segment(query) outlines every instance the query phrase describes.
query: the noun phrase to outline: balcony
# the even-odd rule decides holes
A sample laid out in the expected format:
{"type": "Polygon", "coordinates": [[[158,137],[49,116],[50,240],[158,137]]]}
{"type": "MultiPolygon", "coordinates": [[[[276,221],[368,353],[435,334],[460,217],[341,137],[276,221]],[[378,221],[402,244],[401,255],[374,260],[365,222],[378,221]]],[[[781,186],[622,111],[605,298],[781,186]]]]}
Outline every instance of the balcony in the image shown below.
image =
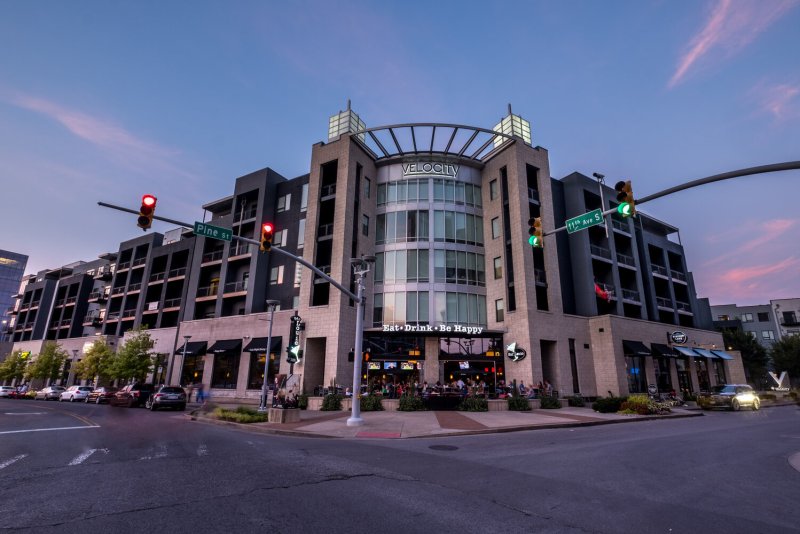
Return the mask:
{"type": "Polygon", "coordinates": [[[58,328],[66,328],[70,326],[72,322],[72,320],[70,317],[69,319],[65,319],[60,321],[58,324],[58,328]]]}
{"type": "Polygon", "coordinates": [[[651,266],[653,275],[658,275],[667,278],[670,276],[669,270],[662,266],[656,264],[652,264],[651,266]]]}
{"type": "Polygon", "coordinates": [[[534,276],[535,284],[537,285],[547,287],[547,280],[545,271],[541,269],[534,269],[534,276]]]}
{"type": "Polygon", "coordinates": [[[113,268],[107,267],[98,270],[95,274],[93,278],[96,280],[103,280],[108,281],[112,279],[114,273],[113,268]]]}
{"type": "Polygon", "coordinates": [[[109,322],[115,322],[119,320],[120,318],[120,314],[119,312],[115,312],[113,313],[109,313],[107,316],[106,321],[109,322]]]}
{"type": "Polygon", "coordinates": [[[103,302],[107,301],[108,297],[108,292],[94,291],[88,297],[87,302],[103,302]]]}
{"type": "Polygon", "coordinates": [[[225,284],[224,289],[223,296],[229,296],[232,294],[246,292],[248,288],[248,281],[244,280],[243,281],[233,282],[225,284]]]}
{"type": "Polygon", "coordinates": [[[177,268],[173,269],[168,272],[168,279],[175,279],[181,277],[185,277],[186,273],[186,267],[180,267],[182,268],[177,268]]]}
{"type": "Polygon", "coordinates": [[[111,296],[122,295],[125,291],[125,286],[121,286],[119,287],[112,288],[111,292],[111,296]]]}
{"type": "Polygon", "coordinates": [[[128,287],[128,293],[131,293],[140,291],[141,289],[142,284],[140,283],[133,283],[135,284],[130,284],[128,287]]]}
{"type": "Polygon", "coordinates": [[[793,316],[789,316],[789,317],[784,316],[780,321],[780,325],[784,327],[791,327],[800,326],[800,322],[797,318],[793,316]]]}
{"type": "Polygon", "coordinates": [[[622,288],[621,290],[622,298],[625,301],[641,303],[639,291],[622,288]]]}
{"type": "Polygon", "coordinates": [[[131,265],[133,269],[134,268],[135,268],[146,265],[147,258],[146,257],[142,257],[134,260],[133,261],[131,265]]]}
{"type": "Polygon", "coordinates": [[[152,273],[148,279],[148,283],[152,284],[153,283],[162,282],[166,277],[167,272],[160,272],[158,273],[152,273]]]}
{"type": "Polygon", "coordinates": [[[74,305],[75,305],[77,300],[77,296],[72,296],[65,299],[65,306],[74,305]]]}
{"type": "Polygon", "coordinates": [[[619,264],[631,267],[635,269],[635,262],[634,257],[629,255],[617,252],[616,257],[619,264]]]}
{"type": "Polygon", "coordinates": [[[320,195],[321,201],[326,200],[335,196],[336,192],[336,184],[335,183],[322,186],[320,195]]]}
{"type": "Polygon", "coordinates": [[[333,237],[334,226],[332,222],[328,224],[320,225],[318,228],[318,239],[333,237]]]}
{"type": "Polygon", "coordinates": [[[203,254],[201,262],[201,266],[215,262],[221,262],[223,255],[223,250],[218,250],[203,254]]]}
{"type": "MultiPolygon", "coordinates": [[[[330,276],[331,268],[330,264],[325,266],[317,266],[317,268],[327,275],[330,276]]],[[[320,283],[329,283],[327,279],[322,278],[315,274],[314,277],[314,282],[315,284],[320,283]]]]}
{"type": "Polygon", "coordinates": [[[40,304],[40,300],[36,300],[38,301],[33,301],[30,305],[30,309],[38,308],[40,304]]]}
{"type": "Polygon", "coordinates": [[[118,272],[129,269],[131,265],[131,262],[122,262],[117,264],[117,272],[118,272]]]}
{"type": "Polygon", "coordinates": [[[671,310],[673,309],[673,305],[670,299],[656,296],[656,303],[659,308],[662,308],[671,310]]]}
{"type": "Polygon", "coordinates": [[[134,319],[136,315],[136,310],[134,309],[130,309],[122,312],[121,317],[123,320],[127,320],[134,319]]]}
{"type": "Polygon", "coordinates": [[[678,301],[676,301],[676,308],[678,312],[687,313],[691,314],[692,313],[690,304],[686,302],[678,301]]]}
{"type": "Polygon", "coordinates": [[[94,327],[102,325],[103,318],[97,315],[90,314],[85,317],[83,321],[83,326],[92,326],[94,327]]]}
{"type": "Polygon", "coordinates": [[[604,291],[608,294],[609,300],[616,299],[616,289],[614,285],[600,282],[595,284],[600,287],[604,291]]]}
{"type": "Polygon", "coordinates": [[[18,313],[18,309],[17,311],[14,306],[10,306],[12,307],[8,307],[6,311],[6,314],[11,315],[15,315],[18,313]]]}
{"type": "Polygon", "coordinates": [[[234,222],[238,222],[246,220],[255,218],[257,214],[257,205],[255,205],[247,209],[243,212],[240,211],[234,214],[234,222]]]}
{"type": "Polygon", "coordinates": [[[231,247],[229,257],[229,259],[233,259],[234,257],[250,255],[251,253],[251,244],[241,244],[235,247],[231,247]]]}
{"type": "Polygon", "coordinates": [[[670,274],[673,279],[679,281],[686,283],[687,279],[686,275],[679,271],[675,270],[670,270],[670,274]]]}
{"type": "Polygon", "coordinates": [[[527,188],[528,192],[528,201],[531,202],[538,204],[540,203],[539,192],[535,188],[529,187],[527,188]]]}
{"type": "Polygon", "coordinates": [[[612,256],[611,255],[611,251],[607,248],[598,245],[590,244],[590,251],[592,255],[598,257],[606,259],[611,260],[612,256]]]}
{"type": "Polygon", "coordinates": [[[167,311],[173,309],[179,309],[181,304],[182,299],[180,298],[172,298],[174,299],[169,299],[165,300],[164,305],[164,311],[167,311]]]}
{"type": "Polygon", "coordinates": [[[218,290],[218,285],[213,285],[211,286],[199,287],[196,296],[198,300],[203,299],[216,298],[218,290]]]}
{"type": "Polygon", "coordinates": [[[613,229],[623,233],[627,235],[631,235],[629,223],[616,220],[612,217],[612,225],[613,229]]]}
{"type": "Polygon", "coordinates": [[[64,306],[65,302],[65,299],[60,299],[55,302],[55,307],[59,307],[64,306]]]}

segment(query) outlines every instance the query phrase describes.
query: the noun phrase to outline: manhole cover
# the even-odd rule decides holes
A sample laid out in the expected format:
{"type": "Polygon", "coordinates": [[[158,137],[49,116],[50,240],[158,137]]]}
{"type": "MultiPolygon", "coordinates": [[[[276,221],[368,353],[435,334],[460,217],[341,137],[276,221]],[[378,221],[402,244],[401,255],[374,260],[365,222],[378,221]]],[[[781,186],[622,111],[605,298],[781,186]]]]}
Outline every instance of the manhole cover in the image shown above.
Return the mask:
{"type": "Polygon", "coordinates": [[[450,445],[433,445],[428,447],[431,448],[429,449],[440,451],[451,451],[458,450],[459,447],[450,445]]]}

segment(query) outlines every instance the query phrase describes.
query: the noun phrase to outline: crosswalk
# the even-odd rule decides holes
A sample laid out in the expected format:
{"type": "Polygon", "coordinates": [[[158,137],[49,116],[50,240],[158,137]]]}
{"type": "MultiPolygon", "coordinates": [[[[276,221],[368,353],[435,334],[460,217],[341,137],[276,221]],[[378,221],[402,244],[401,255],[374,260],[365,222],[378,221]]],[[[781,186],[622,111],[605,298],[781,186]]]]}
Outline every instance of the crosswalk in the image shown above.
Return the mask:
{"type": "Polygon", "coordinates": [[[196,448],[189,448],[184,444],[180,444],[171,448],[167,443],[159,443],[139,450],[122,448],[114,449],[105,447],[87,448],[76,453],[63,451],[55,453],[51,451],[44,453],[29,452],[12,455],[7,457],[0,453],[0,472],[11,467],[24,469],[26,462],[33,463],[45,462],[51,467],[75,467],[83,465],[117,461],[137,461],[141,462],[166,459],[170,458],[203,457],[210,456],[211,452],[208,445],[204,443],[198,444],[196,448]]]}

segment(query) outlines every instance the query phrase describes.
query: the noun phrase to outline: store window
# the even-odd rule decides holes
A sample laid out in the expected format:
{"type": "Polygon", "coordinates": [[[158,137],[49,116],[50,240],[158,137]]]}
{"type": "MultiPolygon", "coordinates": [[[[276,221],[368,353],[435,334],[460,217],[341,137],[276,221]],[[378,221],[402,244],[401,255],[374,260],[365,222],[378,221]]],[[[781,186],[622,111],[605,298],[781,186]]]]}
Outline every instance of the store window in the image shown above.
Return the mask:
{"type": "Polygon", "coordinates": [[[626,370],[628,385],[629,393],[644,393],[647,391],[646,384],[644,362],[644,357],[640,356],[625,356],[626,366],[626,370]]]}
{"type": "Polygon", "coordinates": [[[669,393],[673,388],[670,372],[669,359],[668,357],[655,357],[653,361],[655,369],[656,383],[659,392],[664,393],[669,393]]]}
{"type": "Polygon", "coordinates": [[[676,358],[675,362],[677,370],[679,388],[682,394],[694,392],[691,380],[687,358],[676,358]]]}
{"type": "Polygon", "coordinates": [[[211,388],[235,389],[237,384],[240,355],[237,353],[233,354],[218,354],[214,355],[214,359],[211,388]]]}

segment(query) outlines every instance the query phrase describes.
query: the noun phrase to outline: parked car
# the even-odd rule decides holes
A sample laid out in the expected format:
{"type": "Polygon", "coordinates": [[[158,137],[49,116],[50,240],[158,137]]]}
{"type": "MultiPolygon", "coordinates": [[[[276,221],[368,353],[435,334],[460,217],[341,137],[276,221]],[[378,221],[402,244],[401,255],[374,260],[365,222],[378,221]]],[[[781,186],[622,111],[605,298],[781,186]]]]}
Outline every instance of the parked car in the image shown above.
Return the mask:
{"type": "Polygon", "coordinates": [[[110,399],[110,405],[115,406],[137,407],[144,406],[147,400],[155,392],[155,386],[151,384],[135,383],[124,387],[116,392],[110,399]]]}
{"type": "Polygon", "coordinates": [[[71,402],[77,401],[81,401],[85,400],[88,395],[92,392],[93,388],[90,386],[79,386],[75,385],[71,386],[61,393],[59,397],[59,401],[67,400],[71,402]]]}
{"type": "Polygon", "coordinates": [[[0,397],[9,397],[11,393],[16,391],[16,388],[12,386],[0,386],[0,397]]]}
{"type": "Polygon", "coordinates": [[[146,402],[145,407],[153,411],[166,407],[171,407],[181,411],[185,410],[187,401],[185,392],[182,387],[172,386],[162,386],[159,390],[151,395],[146,402]]]}
{"type": "Polygon", "coordinates": [[[698,404],[702,409],[707,410],[714,408],[726,408],[734,411],[738,411],[743,407],[750,407],[754,410],[759,410],[760,406],[760,400],[757,394],[752,387],[746,384],[730,384],[714,386],[709,393],[700,394],[698,397],[698,404]]]}
{"type": "Polygon", "coordinates": [[[98,404],[110,402],[110,400],[115,394],[118,390],[118,388],[112,387],[98,387],[93,390],[86,398],[85,402],[98,404]]]}
{"type": "Polygon", "coordinates": [[[36,392],[35,396],[35,400],[58,400],[62,392],[66,391],[66,388],[59,386],[48,386],[36,392]]]}

